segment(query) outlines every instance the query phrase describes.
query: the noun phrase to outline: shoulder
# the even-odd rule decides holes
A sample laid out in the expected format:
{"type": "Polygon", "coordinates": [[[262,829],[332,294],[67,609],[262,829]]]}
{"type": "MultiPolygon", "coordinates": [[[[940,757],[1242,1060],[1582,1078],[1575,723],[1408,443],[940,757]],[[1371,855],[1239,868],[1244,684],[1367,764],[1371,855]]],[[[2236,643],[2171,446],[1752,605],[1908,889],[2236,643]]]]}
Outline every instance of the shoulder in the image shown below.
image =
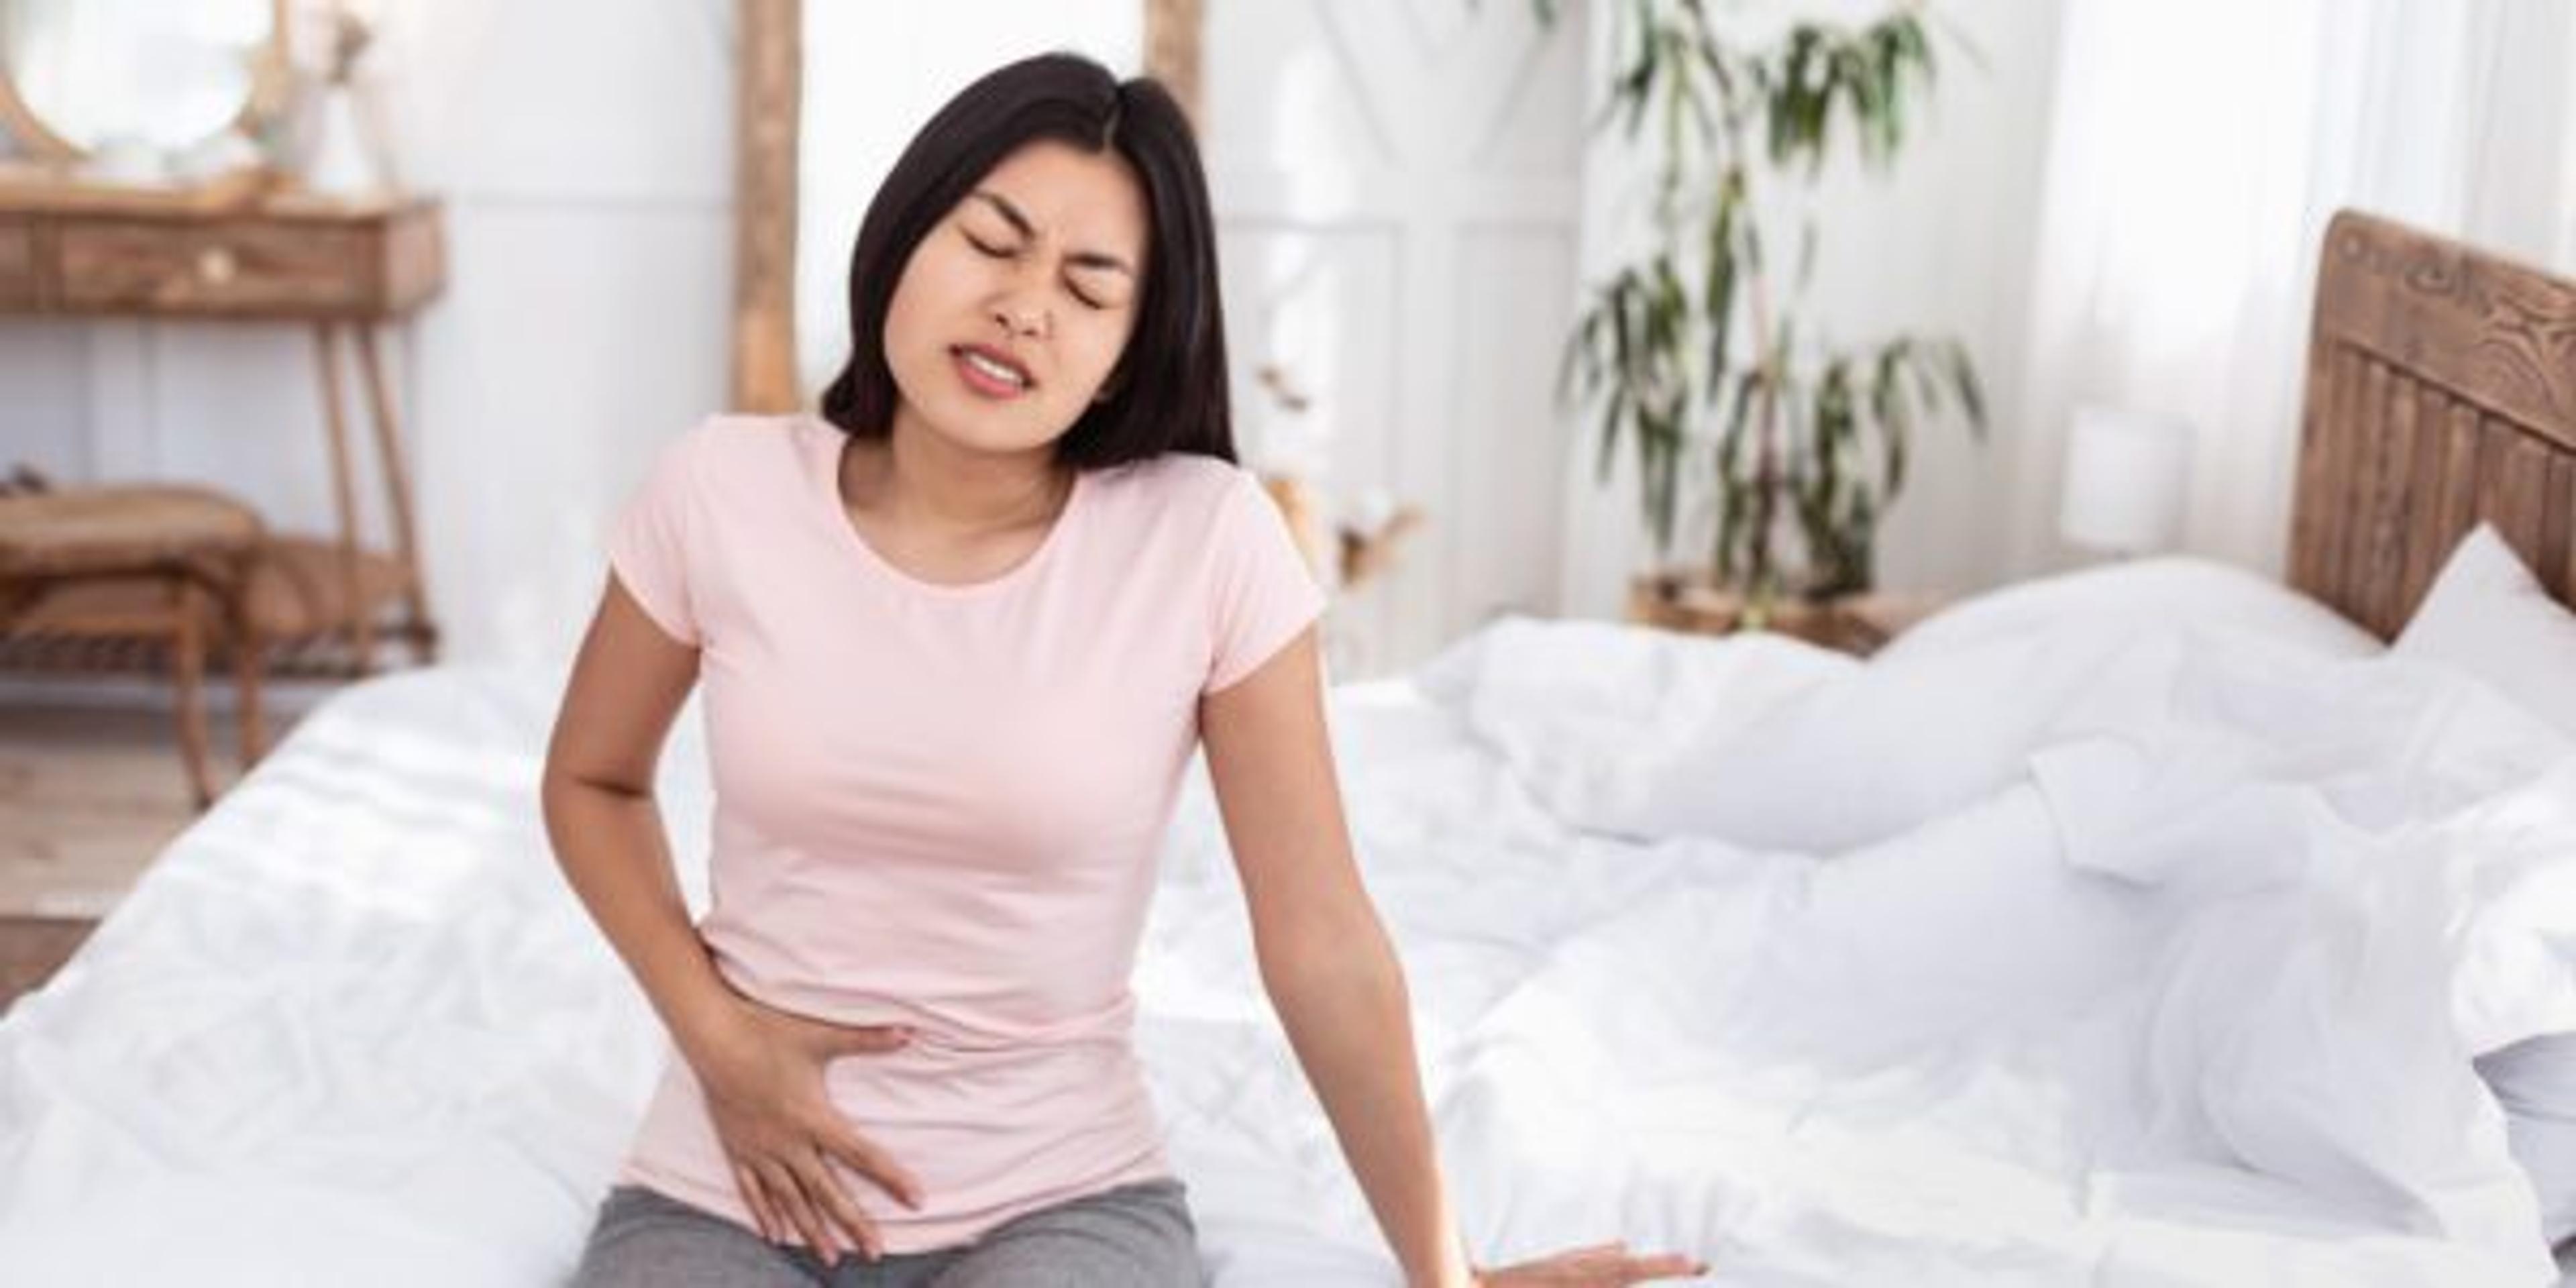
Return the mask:
{"type": "Polygon", "coordinates": [[[704,417],[692,427],[660,445],[654,472],[663,486],[703,498],[723,498],[740,494],[775,498],[777,488],[802,475],[817,458],[830,458],[824,434],[838,438],[837,428],[809,416],[720,413],[704,417]]]}
{"type": "Polygon", "coordinates": [[[803,414],[766,415],[738,413],[717,413],[706,416],[672,443],[672,449],[704,465],[740,460],[772,460],[792,455],[799,444],[810,444],[817,433],[839,434],[835,427],[803,414]]]}
{"type": "Polygon", "coordinates": [[[1196,453],[1168,452],[1156,456],[1095,471],[1091,486],[1131,512],[1203,524],[1217,521],[1230,507],[1241,505],[1241,497],[1260,491],[1258,478],[1237,463],[1196,453]]]}

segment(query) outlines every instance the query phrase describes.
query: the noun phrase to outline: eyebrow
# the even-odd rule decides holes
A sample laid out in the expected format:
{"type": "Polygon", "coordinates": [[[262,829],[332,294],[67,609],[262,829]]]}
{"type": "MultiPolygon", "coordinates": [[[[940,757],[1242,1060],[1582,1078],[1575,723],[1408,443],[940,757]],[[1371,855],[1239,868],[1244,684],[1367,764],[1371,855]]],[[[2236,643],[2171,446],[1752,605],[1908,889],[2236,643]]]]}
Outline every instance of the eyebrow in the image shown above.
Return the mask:
{"type": "MultiPolygon", "coordinates": [[[[1034,238],[1036,229],[1028,217],[1006,198],[992,191],[979,189],[969,195],[988,203],[1024,238],[1034,238]]],[[[1097,251],[1075,251],[1067,255],[1068,262],[1079,266],[1114,270],[1133,278],[1135,273],[1132,267],[1118,257],[1097,251]]]]}

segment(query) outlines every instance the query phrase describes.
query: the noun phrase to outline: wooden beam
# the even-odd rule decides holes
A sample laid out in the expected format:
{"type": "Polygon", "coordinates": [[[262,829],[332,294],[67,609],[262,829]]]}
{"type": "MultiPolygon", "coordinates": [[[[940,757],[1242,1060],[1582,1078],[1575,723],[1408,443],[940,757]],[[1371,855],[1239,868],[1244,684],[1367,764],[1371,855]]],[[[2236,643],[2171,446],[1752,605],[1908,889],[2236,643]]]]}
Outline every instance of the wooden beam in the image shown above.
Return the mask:
{"type": "Polygon", "coordinates": [[[1195,130],[1204,133],[1202,106],[1202,72],[1204,0],[1145,0],[1144,72],[1164,85],[1179,102],[1195,130]]]}
{"type": "Polygon", "coordinates": [[[790,411],[803,403],[797,380],[794,314],[801,75],[801,0],[739,0],[735,278],[730,397],[734,409],[766,413],[790,411]]]}

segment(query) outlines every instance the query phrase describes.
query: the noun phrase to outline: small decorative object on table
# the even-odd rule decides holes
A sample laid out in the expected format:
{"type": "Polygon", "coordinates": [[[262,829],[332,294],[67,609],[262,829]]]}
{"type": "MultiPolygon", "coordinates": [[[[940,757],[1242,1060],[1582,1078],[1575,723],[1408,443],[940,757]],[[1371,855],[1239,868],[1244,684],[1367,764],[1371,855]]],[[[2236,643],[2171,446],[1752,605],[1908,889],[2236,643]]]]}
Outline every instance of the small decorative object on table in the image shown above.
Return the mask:
{"type": "Polygon", "coordinates": [[[1256,372],[1257,383],[1269,399],[1259,424],[1264,458],[1263,482],[1281,511],[1317,579],[1333,593],[1352,590],[1385,571],[1406,539],[1425,521],[1419,506],[1398,503],[1380,488],[1363,494],[1341,514],[1315,482],[1328,471],[1330,432],[1304,422],[1315,400],[1297,385],[1283,363],[1266,361],[1256,372]]]}
{"type": "Polygon", "coordinates": [[[304,86],[298,108],[311,113],[309,146],[296,167],[303,185],[310,191],[348,198],[370,198],[384,195],[396,187],[389,150],[385,145],[371,87],[361,79],[358,64],[374,38],[369,22],[340,2],[331,6],[327,60],[318,75],[304,86]]]}
{"type": "Polygon", "coordinates": [[[1338,583],[1345,588],[1361,586],[1390,566],[1407,538],[1427,520],[1419,506],[1398,503],[1381,489],[1364,494],[1353,508],[1352,514],[1338,526],[1338,583]]]}

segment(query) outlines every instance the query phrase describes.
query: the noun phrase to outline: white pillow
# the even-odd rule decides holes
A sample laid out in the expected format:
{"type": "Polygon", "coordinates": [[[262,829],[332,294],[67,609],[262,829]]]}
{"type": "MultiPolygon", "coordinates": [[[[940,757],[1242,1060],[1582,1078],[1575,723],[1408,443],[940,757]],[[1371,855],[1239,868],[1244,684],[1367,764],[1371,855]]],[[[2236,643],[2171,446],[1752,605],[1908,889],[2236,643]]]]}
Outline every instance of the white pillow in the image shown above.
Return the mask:
{"type": "Polygon", "coordinates": [[[2576,1034],[2561,1033],[2534,1038],[2478,1058],[2474,1065],[2506,1113],[2509,1151],[2530,1177],[2538,1197],[2545,1237],[2554,1247],[2576,1234],[2576,1034]]]}
{"type": "MultiPolygon", "coordinates": [[[[2453,668],[2483,682],[2537,717],[2576,737],[2576,615],[2554,602],[2520,558],[2491,526],[2482,522],[2459,542],[2393,648],[2399,656],[2453,668]]],[[[2535,1184],[2547,1239],[2554,1245],[2576,1236],[2576,1034],[2543,1035],[2480,1057],[2475,1065],[2506,1112],[2510,1149],[2535,1184]]]]}
{"type": "Polygon", "coordinates": [[[2576,615],[2552,600],[2526,565],[2491,526],[2482,522],[2461,540],[2393,647],[2398,655],[2451,667],[2476,677],[2571,736],[2576,736],[2576,615]]]}
{"type": "Polygon", "coordinates": [[[2227,563],[2193,556],[2163,556],[2096,566],[2010,584],[1959,602],[1923,620],[1874,656],[1881,658],[1913,656],[1977,645],[2001,637],[2076,622],[2111,628],[2182,624],[2254,633],[2286,645],[2338,657],[2366,657],[2383,651],[2376,637],[2319,602],[2275,581],[2227,563]]]}

